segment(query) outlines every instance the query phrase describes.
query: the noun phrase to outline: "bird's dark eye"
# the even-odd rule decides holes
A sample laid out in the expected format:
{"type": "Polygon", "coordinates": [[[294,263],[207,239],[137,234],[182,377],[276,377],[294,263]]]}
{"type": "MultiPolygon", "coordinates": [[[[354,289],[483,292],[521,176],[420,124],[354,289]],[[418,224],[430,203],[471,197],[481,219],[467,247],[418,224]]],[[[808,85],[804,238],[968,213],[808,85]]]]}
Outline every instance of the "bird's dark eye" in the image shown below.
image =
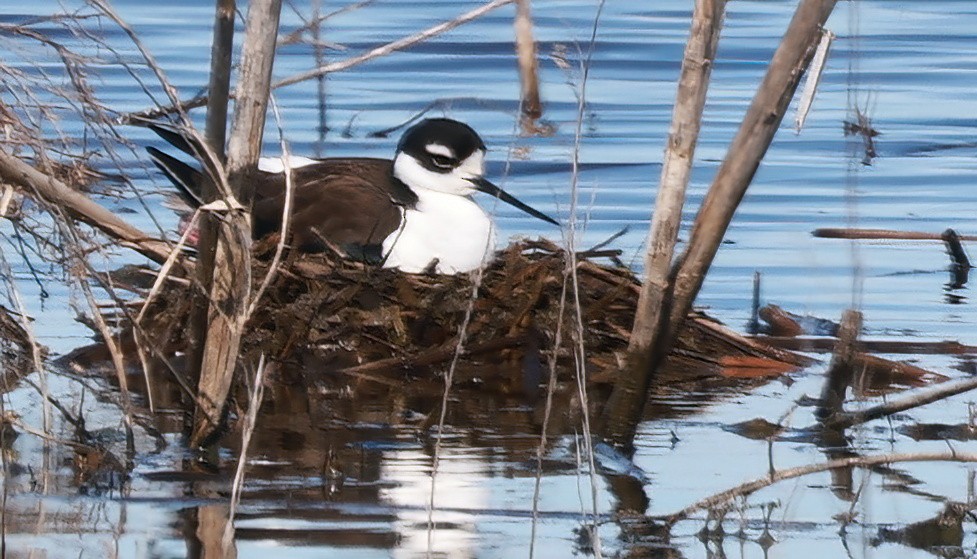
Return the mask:
{"type": "Polygon", "coordinates": [[[431,160],[436,167],[444,169],[451,169],[454,165],[454,160],[451,158],[446,156],[434,154],[430,154],[431,160]]]}

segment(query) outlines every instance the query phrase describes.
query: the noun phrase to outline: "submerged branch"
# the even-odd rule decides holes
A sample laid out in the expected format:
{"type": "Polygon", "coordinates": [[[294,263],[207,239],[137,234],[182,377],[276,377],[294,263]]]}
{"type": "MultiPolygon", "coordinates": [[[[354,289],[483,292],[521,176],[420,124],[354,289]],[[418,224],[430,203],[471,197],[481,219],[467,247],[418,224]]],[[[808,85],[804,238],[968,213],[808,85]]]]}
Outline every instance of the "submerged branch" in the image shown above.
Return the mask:
{"type": "Polygon", "coordinates": [[[958,452],[950,450],[941,452],[927,452],[849,457],[826,462],[771,472],[769,476],[750,481],[698,501],[673,514],[654,517],[665,521],[670,525],[685,519],[697,511],[710,509],[723,504],[735,498],[748,495],[781,481],[820,472],[843,468],[858,467],[868,467],[903,462],[927,462],[936,461],[977,462],[977,452],[958,452]]]}
{"type": "Polygon", "coordinates": [[[847,412],[839,412],[824,422],[825,428],[844,429],[931,403],[972,390],[977,389],[977,378],[968,378],[962,380],[946,382],[934,387],[912,391],[900,398],[862,410],[847,412]]]}

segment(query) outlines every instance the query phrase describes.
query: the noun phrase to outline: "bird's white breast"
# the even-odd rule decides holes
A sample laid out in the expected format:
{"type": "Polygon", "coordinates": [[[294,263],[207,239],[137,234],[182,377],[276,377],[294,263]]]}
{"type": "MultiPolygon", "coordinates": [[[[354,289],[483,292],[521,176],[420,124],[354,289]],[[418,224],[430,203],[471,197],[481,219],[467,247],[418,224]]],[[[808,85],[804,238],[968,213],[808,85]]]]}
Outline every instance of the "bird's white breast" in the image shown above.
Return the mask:
{"type": "Polygon", "coordinates": [[[479,268],[488,260],[495,248],[495,231],[490,217],[470,198],[426,189],[416,190],[419,199],[414,209],[404,209],[402,226],[383,241],[383,249],[386,256],[384,266],[412,273],[424,272],[434,259],[438,261],[435,271],[442,274],[451,274],[470,271],[479,268]]]}

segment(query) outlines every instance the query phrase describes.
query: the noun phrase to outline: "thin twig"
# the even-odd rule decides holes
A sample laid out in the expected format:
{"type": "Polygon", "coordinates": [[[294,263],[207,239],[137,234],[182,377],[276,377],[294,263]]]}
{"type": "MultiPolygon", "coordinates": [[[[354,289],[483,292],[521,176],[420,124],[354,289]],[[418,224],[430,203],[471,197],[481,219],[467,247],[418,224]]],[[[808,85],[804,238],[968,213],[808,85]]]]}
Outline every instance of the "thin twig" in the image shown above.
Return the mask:
{"type": "Polygon", "coordinates": [[[0,275],[8,285],[8,295],[15,308],[18,315],[21,319],[21,327],[27,334],[31,349],[31,358],[39,380],[39,391],[43,399],[42,408],[42,426],[44,433],[51,433],[52,429],[51,397],[48,387],[46,369],[42,355],[41,346],[37,343],[32,324],[27,312],[19,291],[13,281],[14,276],[4,253],[1,249],[0,252],[0,275]]]}
{"type": "Polygon", "coordinates": [[[223,549],[230,549],[234,536],[234,520],[240,500],[249,445],[256,426],[256,418],[262,402],[264,389],[265,355],[261,354],[250,392],[248,407],[242,428],[242,440],[233,483],[227,522],[223,536],[223,549]]]}
{"type": "Polygon", "coordinates": [[[534,555],[539,517],[539,501],[541,494],[542,472],[542,464],[548,441],[548,432],[552,411],[552,406],[557,384],[557,364],[562,342],[562,329],[566,306],[568,290],[568,275],[564,273],[562,285],[559,307],[556,317],[556,329],[554,334],[553,347],[549,364],[549,376],[546,399],[539,443],[536,450],[536,465],[532,506],[532,520],[529,553],[529,559],[533,559],[534,555]]]}
{"type": "Polygon", "coordinates": [[[281,115],[273,94],[269,99],[275,117],[282,153],[282,159],[284,170],[285,185],[284,202],[282,212],[280,233],[273,258],[261,283],[253,296],[245,317],[250,317],[256,310],[262,296],[277,274],[288,239],[291,221],[294,186],[293,171],[290,159],[290,151],[284,133],[281,115]]]}
{"type": "MultiPolygon", "coordinates": [[[[344,70],[362,63],[412,46],[478,18],[493,10],[512,3],[517,0],[493,0],[452,20],[441,23],[416,34],[402,38],[371,50],[363,54],[336,62],[305,72],[288,77],[272,84],[273,89],[290,85],[330,73],[344,70]]],[[[181,110],[185,110],[206,105],[207,96],[199,96],[191,100],[183,102],[174,101],[171,106],[131,113],[120,118],[121,123],[129,123],[154,119],[181,110]]]]}
{"type": "Polygon", "coordinates": [[[575,334],[574,353],[577,391],[580,402],[582,422],[582,436],[589,472],[592,522],[591,536],[594,554],[599,559],[602,555],[602,547],[599,533],[595,527],[599,516],[597,469],[595,463],[586,375],[584,337],[586,332],[583,320],[576,252],[579,188],[580,155],[586,106],[586,96],[589,73],[601,16],[605,3],[601,0],[598,4],[594,19],[586,57],[581,60],[581,76],[577,94],[577,112],[571,163],[571,199],[568,226],[565,236],[566,250],[568,254],[566,274],[570,276],[572,293],[574,302],[575,334]]]}

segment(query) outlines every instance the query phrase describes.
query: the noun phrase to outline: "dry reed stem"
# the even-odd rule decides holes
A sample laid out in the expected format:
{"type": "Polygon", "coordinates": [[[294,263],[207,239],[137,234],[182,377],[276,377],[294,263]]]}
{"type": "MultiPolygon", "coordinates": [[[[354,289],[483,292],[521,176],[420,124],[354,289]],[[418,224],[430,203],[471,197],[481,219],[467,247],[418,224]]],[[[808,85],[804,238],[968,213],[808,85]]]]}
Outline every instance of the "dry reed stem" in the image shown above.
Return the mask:
{"type": "Polygon", "coordinates": [[[282,118],[274,96],[270,96],[270,101],[275,119],[281,147],[285,181],[285,192],[279,237],[272,260],[262,281],[252,297],[250,305],[246,313],[246,317],[250,317],[256,310],[262,296],[268,287],[277,275],[289,235],[293,201],[294,184],[292,168],[290,161],[290,153],[284,133],[282,118]]]}
{"type": "MultiPolygon", "coordinates": [[[[827,238],[861,240],[910,240],[943,241],[942,234],[912,231],[902,231],[878,229],[846,228],[819,228],[812,231],[812,237],[827,238]]],[[[960,240],[969,241],[977,241],[977,235],[958,235],[960,240]]]]}
{"type": "Polygon", "coordinates": [[[148,310],[150,305],[162,291],[162,286],[170,277],[171,272],[173,272],[177,258],[182,254],[182,250],[186,247],[189,237],[197,223],[202,212],[198,208],[192,215],[184,231],[168,257],[162,264],[160,269],[157,273],[154,282],[145,298],[135,319],[135,323],[140,323],[148,310]]]}
{"type": "Polygon", "coordinates": [[[232,490],[227,521],[223,535],[222,542],[224,549],[230,549],[234,536],[234,520],[239,503],[244,480],[244,474],[250,442],[256,427],[257,414],[262,404],[264,389],[265,357],[263,353],[259,359],[252,386],[250,386],[248,408],[242,428],[242,435],[241,448],[238,459],[232,486],[232,490]]]}
{"type": "Polygon", "coordinates": [[[712,509],[738,497],[743,497],[781,481],[835,469],[855,467],[868,467],[906,462],[950,461],[955,462],[977,462],[977,452],[959,452],[950,450],[941,452],[897,453],[868,456],[857,456],[833,460],[827,462],[774,471],[767,476],[747,482],[700,500],[672,514],[652,517],[671,525],[688,518],[692,514],[698,511],[712,509]]]}
{"type": "Polygon", "coordinates": [[[516,16],[514,22],[517,58],[518,62],[521,88],[521,104],[522,114],[529,119],[535,120],[542,116],[542,105],[540,100],[537,47],[533,34],[533,23],[531,13],[531,0],[517,0],[516,16]]]}
{"type": "MultiPolygon", "coordinates": [[[[205,443],[219,426],[219,416],[224,408],[239,355],[240,342],[251,295],[251,228],[249,212],[245,209],[234,209],[233,203],[219,224],[214,254],[209,300],[208,319],[200,367],[199,393],[206,395],[204,407],[195,410],[190,446],[196,447],[205,443]]],[[[231,189],[229,202],[252,199],[253,185],[246,180],[248,171],[255,167],[260,156],[282,0],[254,0],[249,3],[234,116],[227,154],[227,172],[231,189]]]]}
{"type": "Polygon", "coordinates": [[[568,287],[568,278],[565,274],[563,279],[552,349],[551,357],[549,361],[549,377],[540,438],[536,451],[536,465],[532,506],[532,519],[529,554],[529,559],[533,559],[534,556],[539,515],[538,505],[541,494],[542,470],[542,464],[548,440],[548,431],[552,413],[552,407],[557,385],[557,356],[559,355],[562,343],[562,329],[566,306],[568,287]]]}
{"type": "Polygon", "coordinates": [[[435,524],[433,516],[435,507],[436,483],[440,462],[442,443],[446,421],[448,405],[455,374],[459,361],[464,353],[468,330],[474,311],[475,305],[484,276],[485,267],[484,263],[477,269],[471,288],[471,292],[463,319],[458,329],[457,341],[455,345],[450,364],[445,375],[445,384],[440,405],[440,410],[437,427],[437,436],[434,447],[430,491],[427,503],[427,554],[431,554],[433,550],[433,537],[435,524]]]}
{"type": "Polygon", "coordinates": [[[51,433],[53,427],[51,413],[51,402],[52,398],[48,389],[46,371],[40,345],[36,339],[31,321],[28,317],[27,311],[14,280],[14,275],[4,252],[0,249],[0,275],[7,286],[8,297],[15,308],[18,315],[21,319],[21,327],[26,334],[31,350],[31,359],[38,376],[39,383],[38,390],[43,399],[42,408],[42,428],[45,433],[51,433]]]}
{"type": "Polygon", "coordinates": [[[799,133],[803,127],[814,100],[826,63],[831,44],[835,36],[830,30],[824,29],[814,57],[811,63],[804,86],[798,104],[795,120],[795,131],[799,133]]]}
{"type": "MultiPolygon", "coordinates": [[[[127,448],[127,460],[131,466],[135,451],[133,427],[133,407],[126,374],[123,354],[97,306],[92,290],[85,279],[79,275],[76,282],[82,290],[89,305],[92,310],[93,318],[104,343],[109,351],[119,387],[119,391],[121,398],[127,448]]],[[[84,259],[83,255],[77,258],[84,259]]]]}
{"type": "MultiPolygon", "coordinates": [[[[287,86],[330,73],[341,71],[373,59],[407,48],[462,25],[480,17],[493,10],[512,3],[517,0],[493,0],[452,20],[441,23],[411,36],[402,38],[371,50],[363,54],[336,62],[305,72],[285,78],[272,84],[273,89],[287,86]]],[[[176,112],[203,106],[208,102],[206,95],[186,101],[174,101],[171,106],[149,109],[124,115],[118,120],[122,123],[130,123],[154,119],[176,112]]]]}
{"type": "MultiPolygon", "coordinates": [[[[583,135],[583,123],[585,116],[587,87],[591,62],[602,12],[605,4],[605,0],[600,0],[597,6],[586,56],[580,56],[580,81],[576,90],[577,109],[573,148],[571,156],[571,199],[568,220],[568,227],[565,233],[564,240],[568,254],[566,275],[570,277],[570,286],[573,297],[575,326],[574,362],[576,385],[581,408],[582,428],[581,436],[588,466],[589,479],[590,483],[591,517],[592,526],[596,526],[599,517],[598,492],[598,484],[594,454],[593,433],[591,426],[586,374],[586,354],[584,346],[585,327],[583,322],[576,251],[579,191],[580,153],[583,135]]],[[[595,529],[590,532],[594,554],[599,559],[602,555],[602,546],[599,532],[595,529]]]]}
{"type": "Polygon", "coordinates": [[[696,0],[683,60],[653,215],[646,243],[645,278],[642,284],[629,343],[629,369],[619,376],[601,419],[600,432],[620,446],[629,446],[642,413],[657,363],[653,363],[652,350],[662,337],[664,321],[669,311],[668,301],[672,284],[669,278],[681,223],[682,215],[712,69],[718,46],[725,11],[725,0],[696,0]]]}

